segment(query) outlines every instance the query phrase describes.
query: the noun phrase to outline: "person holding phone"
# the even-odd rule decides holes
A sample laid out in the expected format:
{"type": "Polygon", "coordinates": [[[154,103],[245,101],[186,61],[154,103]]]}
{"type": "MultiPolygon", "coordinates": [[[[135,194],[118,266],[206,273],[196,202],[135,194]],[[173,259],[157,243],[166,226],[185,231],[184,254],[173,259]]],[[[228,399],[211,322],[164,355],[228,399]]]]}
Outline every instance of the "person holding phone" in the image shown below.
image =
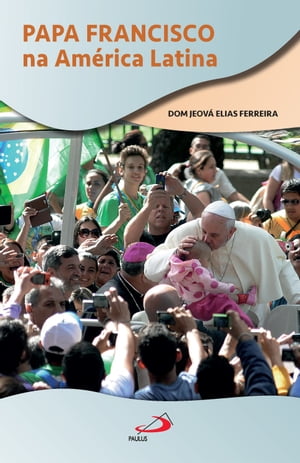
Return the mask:
{"type": "MultiPolygon", "coordinates": [[[[236,346],[236,353],[241,362],[245,379],[245,386],[243,392],[243,396],[272,395],[277,395],[277,392],[271,368],[269,366],[260,347],[246,324],[235,311],[229,311],[229,328],[226,329],[229,335],[236,346]]],[[[224,354],[209,356],[200,362],[197,371],[196,389],[203,400],[234,397],[238,396],[237,387],[234,378],[234,368],[224,354]]]]}
{"type": "Polygon", "coordinates": [[[193,218],[200,217],[204,207],[201,201],[195,195],[184,189],[179,179],[167,173],[160,173],[157,179],[159,183],[152,186],[148,193],[143,206],[139,212],[134,216],[126,226],[124,233],[124,239],[126,247],[131,243],[139,241],[144,241],[156,246],[164,242],[169,233],[180,225],[186,222],[186,218],[176,221],[174,209],[174,196],[183,201],[190,211],[193,218]]]}
{"type": "Polygon", "coordinates": [[[189,400],[198,400],[201,398],[199,394],[195,392],[196,372],[199,364],[206,356],[200,337],[195,320],[192,316],[191,312],[183,306],[174,308],[167,311],[174,319],[174,330],[180,333],[185,334],[187,342],[190,364],[188,370],[182,372],[177,375],[176,368],[176,363],[180,360],[181,356],[175,335],[163,323],[150,323],[139,332],[138,353],[138,365],[142,368],[146,368],[149,374],[150,383],[147,387],[142,388],[135,392],[134,398],[141,400],[166,400],[170,401],[189,400]]]}
{"type": "MultiPolygon", "coordinates": [[[[21,246],[25,251],[28,256],[32,256],[33,250],[35,249],[38,242],[41,237],[47,235],[53,235],[54,232],[61,231],[62,227],[62,216],[56,213],[51,213],[51,222],[48,222],[35,226],[32,223],[32,217],[35,217],[37,215],[37,211],[34,207],[26,206],[23,211],[22,216],[19,217],[18,222],[20,229],[16,239],[21,246]]],[[[32,264],[34,265],[34,261],[32,260],[32,264]]]]}

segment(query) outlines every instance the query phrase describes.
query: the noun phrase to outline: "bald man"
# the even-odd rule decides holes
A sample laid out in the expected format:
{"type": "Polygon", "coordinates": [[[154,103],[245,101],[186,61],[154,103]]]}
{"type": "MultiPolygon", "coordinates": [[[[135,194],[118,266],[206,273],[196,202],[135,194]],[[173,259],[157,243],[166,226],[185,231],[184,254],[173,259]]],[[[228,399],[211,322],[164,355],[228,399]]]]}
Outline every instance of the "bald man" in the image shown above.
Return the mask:
{"type": "MultiPolygon", "coordinates": [[[[251,308],[257,316],[259,321],[259,326],[263,326],[264,321],[270,310],[269,302],[283,296],[287,299],[289,304],[300,304],[300,281],[293,267],[273,237],[260,228],[236,221],[233,209],[226,203],[222,201],[215,201],[205,208],[200,219],[193,220],[179,227],[169,234],[164,244],[158,246],[148,258],[144,268],[147,278],[157,282],[161,281],[169,269],[169,260],[171,255],[176,252],[180,255],[188,255],[188,248],[192,246],[197,239],[202,239],[211,247],[212,253],[210,268],[215,277],[220,281],[232,283],[244,293],[252,286],[256,286],[258,290],[256,306],[251,308]]],[[[250,306],[242,305],[244,312],[249,312],[250,306]]]]}
{"type": "Polygon", "coordinates": [[[143,305],[148,318],[149,322],[157,322],[156,310],[165,311],[169,308],[181,307],[182,301],[174,287],[166,284],[160,284],[155,286],[148,290],[144,297],[143,305]]]}
{"type": "MultiPolygon", "coordinates": [[[[182,306],[183,302],[176,290],[173,286],[166,284],[158,284],[147,291],[144,297],[143,303],[144,307],[144,312],[138,312],[132,316],[132,321],[141,321],[145,323],[152,322],[157,322],[157,318],[156,311],[165,311],[169,308],[173,308],[182,306]]],[[[225,337],[225,333],[222,331],[207,329],[200,320],[197,320],[197,328],[202,332],[210,336],[213,340],[213,349],[216,354],[221,347],[225,337]]]]}

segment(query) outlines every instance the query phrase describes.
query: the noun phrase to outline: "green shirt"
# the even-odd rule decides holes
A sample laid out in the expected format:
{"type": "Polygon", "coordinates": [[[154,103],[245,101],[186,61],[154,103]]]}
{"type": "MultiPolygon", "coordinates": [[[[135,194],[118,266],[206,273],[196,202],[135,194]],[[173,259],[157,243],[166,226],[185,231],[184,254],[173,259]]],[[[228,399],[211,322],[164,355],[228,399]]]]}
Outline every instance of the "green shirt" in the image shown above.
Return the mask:
{"type": "Polygon", "coordinates": [[[43,377],[39,376],[39,372],[40,370],[44,370],[46,371],[58,381],[62,381],[62,366],[56,366],[48,364],[47,364],[36,370],[27,371],[20,374],[21,377],[25,379],[28,383],[33,384],[36,382],[42,381],[47,382],[43,377]]]}
{"type": "MultiPolygon", "coordinates": [[[[117,218],[118,214],[118,210],[120,203],[119,193],[117,191],[113,191],[104,198],[100,204],[99,211],[97,219],[101,227],[107,227],[117,218]]],[[[124,192],[121,191],[122,197],[129,206],[131,213],[132,218],[138,213],[142,207],[144,202],[144,196],[139,193],[137,199],[133,200],[127,196],[124,192]]],[[[117,249],[123,250],[124,246],[124,230],[129,220],[120,227],[116,233],[118,237],[118,241],[116,245],[117,249]]]]}

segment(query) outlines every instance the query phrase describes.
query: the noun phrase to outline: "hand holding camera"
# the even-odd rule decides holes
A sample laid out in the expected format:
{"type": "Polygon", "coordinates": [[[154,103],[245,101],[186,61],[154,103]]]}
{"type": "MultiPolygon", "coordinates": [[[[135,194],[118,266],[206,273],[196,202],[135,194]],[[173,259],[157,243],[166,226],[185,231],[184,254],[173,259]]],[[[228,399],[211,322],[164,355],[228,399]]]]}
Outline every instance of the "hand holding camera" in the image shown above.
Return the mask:
{"type": "Polygon", "coordinates": [[[291,339],[290,348],[283,348],[281,354],[281,360],[284,362],[294,362],[295,366],[300,369],[300,333],[295,333],[291,335],[291,339]]]}
{"type": "Polygon", "coordinates": [[[98,336],[93,339],[92,344],[98,349],[101,354],[115,347],[117,336],[117,332],[104,328],[98,336]]]}
{"type": "Polygon", "coordinates": [[[167,325],[170,330],[185,334],[189,331],[194,330],[192,329],[197,329],[197,325],[195,320],[193,317],[191,312],[184,306],[172,308],[174,309],[169,308],[167,311],[163,312],[158,311],[157,313],[158,321],[163,323],[167,325]]]}
{"type": "MultiPolygon", "coordinates": [[[[229,332],[230,335],[238,341],[245,340],[254,339],[254,337],[250,330],[248,326],[240,317],[237,311],[230,310],[224,315],[227,315],[227,322],[222,321],[224,322],[222,324],[227,323],[227,327],[219,327],[229,332]]],[[[217,315],[222,315],[220,314],[214,314],[213,318],[217,315]]]]}
{"type": "Polygon", "coordinates": [[[15,283],[13,292],[9,300],[11,302],[21,304],[23,303],[23,299],[26,293],[28,293],[31,289],[35,288],[37,284],[50,284],[50,274],[44,274],[46,273],[29,267],[22,266],[14,271],[14,275],[15,283]],[[46,281],[46,283],[40,283],[41,280],[46,281]],[[38,279],[39,283],[35,283],[38,279]]]}
{"type": "Polygon", "coordinates": [[[126,324],[130,322],[130,313],[127,302],[120,296],[118,294],[117,289],[113,287],[104,293],[107,299],[109,306],[107,310],[107,316],[113,321],[119,323],[124,323],[126,324]]]}

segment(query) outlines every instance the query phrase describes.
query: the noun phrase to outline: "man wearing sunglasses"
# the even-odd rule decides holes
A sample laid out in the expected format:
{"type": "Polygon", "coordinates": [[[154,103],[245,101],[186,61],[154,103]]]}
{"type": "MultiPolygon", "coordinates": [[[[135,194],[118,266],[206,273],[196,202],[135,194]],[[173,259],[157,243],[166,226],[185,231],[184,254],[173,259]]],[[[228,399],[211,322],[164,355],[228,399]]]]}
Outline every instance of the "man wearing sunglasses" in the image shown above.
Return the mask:
{"type": "Polygon", "coordinates": [[[273,213],[270,219],[263,223],[263,228],[266,230],[277,239],[290,240],[295,235],[300,233],[300,179],[291,179],[283,182],[281,189],[281,202],[283,206],[283,209],[273,213]]]}

